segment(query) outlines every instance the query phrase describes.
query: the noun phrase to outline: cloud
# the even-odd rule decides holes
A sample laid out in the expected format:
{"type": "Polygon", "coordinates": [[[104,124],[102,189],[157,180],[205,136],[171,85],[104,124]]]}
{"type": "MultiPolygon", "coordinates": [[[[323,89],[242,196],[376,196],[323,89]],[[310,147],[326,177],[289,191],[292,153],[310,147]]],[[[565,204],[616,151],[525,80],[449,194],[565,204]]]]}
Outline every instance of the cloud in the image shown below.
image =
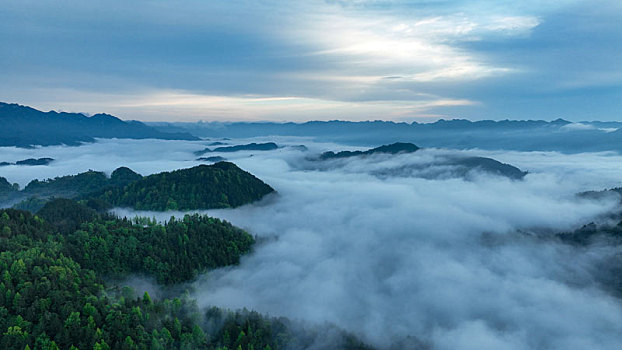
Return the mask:
{"type": "Polygon", "coordinates": [[[443,106],[464,106],[477,104],[477,102],[463,99],[449,99],[431,95],[421,95],[414,99],[397,101],[377,100],[344,101],[288,96],[245,95],[241,96],[209,95],[194,94],[183,91],[146,91],[136,94],[108,93],[92,93],[70,90],[56,90],[36,89],[29,94],[39,96],[40,101],[36,107],[44,111],[51,110],[73,111],[88,114],[92,111],[110,113],[122,119],[139,119],[145,121],[195,121],[199,120],[210,121],[258,121],[279,119],[300,122],[311,120],[323,120],[346,119],[357,121],[375,119],[380,115],[393,119],[408,119],[414,113],[420,113],[432,108],[443,106]]]}
{"type": "MultiPolygon", "coordinates": [[[[565,246],[519,234],[515,230],[534,232],[571,229],[611,209],[616,203],[578,202],[572,194],[583,187],[579,172],[562,180],[549,167],[528,175],[524,182],[514,182],[482,176],[474,181],[390,178],[381,180],[367,175],[366,166],[374,168],[373,160],[359,160],[360,171],[297,172],[272,155],[239,159],[238,163],[271,183],[279,192],[279,198],[264,205],[209,213],[229,220],[262,237],[277,237],[261,246],[238,267],[213,272],[197,282],[195,295],[201,305],[213,304],[234,308],[249,307],[261,311],[319,322],[328,321],[355,332],[375,344],[386,346],[397,339],[414,336],[438,349],[506,348],[523,349],[550,349],[615,348],[619,337],[620,308],[616,300],[596,287],[590,270],[600,257],[565,246]]],[[[577,155],[572,161],[591,158],[605,160],[597,155],[577,155]]],[[[542,156],[555,163],[558,155],[549,152],[542,156]]],[[[580,167],[559,159],[565,169],[580,167]]]]}
{"type": "MultiPolygon", "coordinates": [[[[622,176],[621,157],[613,153],[564,155],[550,152],[455,151],[431,150],[429,155],[449,153],[489,156],[531,172],[520,182],[481,175],[466,181],[459,179],[436,180],[400,177],[379,179],[369,173],[382,165],[371,159],[351,163],[345,168],[326,171],[303,171],[290,167],[306,155],[289,147],[268,153],[246,152],[228,155],[232,160],[274,186],[280,194],[261,203],[232,210],[209,210],[207,214],[224,218],[264,239],[252,254],[244,258],[240,266],[212,272],[194,284],[199,304],[251,309],[315,323],[332,322],[376,344],[387,345],[410,335],[438,349],[498,348],[545,349],[617,348],[622,315],[618,302],[594,282],[594,267],[614,252],[583,251],[532,236],[552,231],[572,229],[609,211],[616,203],[576,200],[574,192],[616,186],[622,176]]],[[[35,149],[4,149],[13,158],[51,156],[57,159],[49,168],[5,167],[0,174],[23,184],[34,176],[43,177],[74,173],[90,168],[109,171],[123,164],[144,174],[197,164],[191,152],[204,147],[204,142],[141,140],[105,140],[75,148],[61,146],[35,149]]],[[[278,144],[306,144],[312,153],[341,148],[337,145],[312,143],[305,139],[277,138],[278,144]]],[[[180,213],[145,213],[163,219],[180,213]]],[[[118,211],[131,216],[133,211],[118,211]]]]}
{"type": "Polygon", "coordinates": [[[178,4],[142,1],[130,6],[123,2],[68,2],[61,5],[27,1],[22,7],[7,1],[0,17],[0,44],[11,49],[0,57],[0,71],[6,82],[0,89],[4,98],[42,108],[71,109],[92,113],[111,110],[128,118],[151,120],[158,118],[201,119],[290,120],[339,118],[346,119],[398,119],[467,113],[477,117],[504,118],[503,112],[523,117],[527,106],[537,114],[571,110],[577,105],[563,91],[609,86],[606,92],[595,92],[601,99],[588,107],[609,110],[619,91],[615,89],[619,76],[613,73],[617,47],[607,44],[618,40],[615,5],[604,5],[588,11],[580,1],[520,2],[458,1],[454,2],[404,1],[309,2],[284,5],[277,1],[253,2],[240,0],[223,3],[188,1],[178,4]],[[285,114],[280,104],[265,104],[260,108],[241,110],[227,103],[195,103],[199,100],[239,100],[246,104],[249,98],[294,98],[285,114]],[[170,94],[196,96],[180,106],[179,99],[163,99],[156,110],[151,105],[155,100],[143,107],[118,103],[117,96],[138,101],[170,94]],[[540,98],[533,90],[561,91],[565,99],[554,105],[528,103],[533,98],[540,98]],[[601,23],[595,30],[588,23],[601,23]],[[578,38],[569,45],[567,37],[578,38]]]}
{"type": "MultiPolygon", "coordinates": [[[[596,202],[576,199],[575,192],[617,186],[622,176],[622,157],[615,153],[562,154],[551,152],[460,151],[434,150],[380,160],[372,158],[353,160],[343,167],[325,171],[306,171],[295,165],[303,160],[307,153],[288,147],[269,152],[240,152],[226,156],[275,187],[279,194],[260,203],[232,210],[209,210],[204,213],[227,219],[262,239],[252,254],[244,258],[239,266],[214,271],[196,281],[194,294],[200,305],[251,309],[313,323],[331,322],[383,347],[411,336],[436,349],[616,349],[621,341],[622,311],[618,301],[595,283],[598,266],[616,253],[613,249],[582,250],[539,237],[558,230],[569,230],[600,217],[618,205],[612,201],[596,202]],[[476,174],[469,182],[459,179],[430,179],[399,177],[378,178],[370,174],[376,169],[446,154],[489,156],[531,172],[522,182],[476,174]]],[[[77,173],[89,169],[111,171],[122,164],[144,174],[196,165],[192,152],[205,147],[205,141],[102,140],[79,147],[58,146],[30,149],[2,148],[7,160],[49,156],[58,159],[48,167],[0,167],[0,175],[25,185],[30,179],[77,173]]],[[[282,145],[306,144],[311,154],[344,148],[340,145],[315,143],[306,139],[282,138],[272,139],[282,145]]],[[[123,215],[147,214],[165,220],[178,212],[150,213],[116,210],[123,215]]],[[[268,140],[264,138],[238,142],[268,140]]]]}

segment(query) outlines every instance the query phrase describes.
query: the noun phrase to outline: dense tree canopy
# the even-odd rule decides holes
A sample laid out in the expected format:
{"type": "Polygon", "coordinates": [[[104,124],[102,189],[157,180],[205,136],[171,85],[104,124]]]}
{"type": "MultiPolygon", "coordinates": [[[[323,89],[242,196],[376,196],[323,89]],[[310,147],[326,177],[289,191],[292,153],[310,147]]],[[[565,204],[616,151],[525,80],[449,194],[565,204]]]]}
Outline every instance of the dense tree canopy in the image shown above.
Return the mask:
{"type": "Polygon", "coordinates": [[[90,170],[86,172],[75,175],[63,176],[41,181],[36,179],[32,181],[24,188],[23,192],[30,195],[35,195],[43,197],[48,196],[71,198],[78,196],[78,195],[97,191],[109,186],[109,180],[103,172],[95,171],[90,170]]]}
{"type": "Polygon", "coordinates": [[[221,162],[211,165],[200,165],[192,168],[160,173],[144,177],[122,188],[112,188],[103,192],[97,197],[115,206],[130,207],[141,210],[188,210],[237,207],[260,199],[265,195],[274,191],[271,187],[251,174],[228,162],[221,162]]]}
{"type": "Polygon", "coordinates": [[[17,184],[11,184],[6,178],[2,177],[0,177],[0,201],[3,201],[9,198],[9,196],[17,191],[18,191],[19,187],[17,184]]]}
{"type": "Polygon", "coordinates": [[[101,275],[111,275],[115,277],[122,277],[130,273],[142,273],[156,277],[159,283],[166,284],[188,281],[204,270],[238,263],[241,255],[250,251],[254,239],[244,231],[233,226],[227,222],[205,216],[191,215],[179,220],[172,219],[164,225],[137,225],[126,219],[98,220],[85,224],[78,230],[65,236],[65,252],[83,266],[94,270],[101,275]]]}
{"type": "Polygon", "coordinates": [[[78,203],[69,199],[58,198],[45,203],[45,205],[37,212],[37,216],[45,220],[50,224],[59,232],[65,234],[70,234],[79,228],[82,223],[94,221],[100,217],[97,211],[87,206],[78,203]]]}
{"type": "Polygon", "coordinates": [[[186,210],[224,208],[236,207],[253,202],[274,191],[271,187],[251,174],[228,162],[221,162],[211,165],[201,165],[186,169],[159,173],[144,177],[128,168],[122,167],[115,170],[109,179],[103,172],[89,170],[83,173],[44,180],[33,180],[21,191],[0,177],[0,200],[11,198],[26,198],[14,207],[35,212],[48,201],[54,198],[76,198],[87,202],[98,211],[106,210],[114,206],[130,207],[141,210],[186,210]]]}
{"type": "Polygon", "coordinates": [[[134,182],[139,180],[143,177],[141,175],[126,167],[120,167],[112,172],[110,179],[110,185],[118,187],[122,187],[134,182]]]}
{"type": "MultiPolygon", "coordinates": [[[[241,255],[250,249],[254,239],[243,231],[226,222],[204,216],[187,216],[180,220],[171,219],[164,226],[147,219],[126,220],[100,214],[86,206],[65,199],[48,202],[38,215],[15,209],[0,210],[0,349],[28,349],[161,349],[262,350],[288,348],[309,348],[323,333],[319,331],[295,330],[288,320],[265,317],[254,312],[231,312],[212,308],[203,313],[187,298],[154,300],[146,293],[138,298],[130,289],[107,286],[102,277],[114,274],[143,273],[155,276],[163,283],[188,281],[200,270],[237,263],[241,255]]],[[[334,342],[335,348],[354,349],[369,349],[349,334],[338,330],[334,342]]]]}

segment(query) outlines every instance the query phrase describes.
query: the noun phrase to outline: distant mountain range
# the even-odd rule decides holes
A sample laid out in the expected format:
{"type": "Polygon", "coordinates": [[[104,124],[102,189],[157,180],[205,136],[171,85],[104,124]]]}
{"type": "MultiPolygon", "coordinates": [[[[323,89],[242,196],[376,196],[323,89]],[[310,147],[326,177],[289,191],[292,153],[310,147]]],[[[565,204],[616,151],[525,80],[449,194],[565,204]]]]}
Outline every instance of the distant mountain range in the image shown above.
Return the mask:
{"type": "MultiPolygon", "coordinates": [[[[95,138],[121,138],[142,139],[147,138],[189,140],[201,138],[246,138],[272,136],[287,136],[310,137],[317,141],[339,143],[360,146],[370,146],[398,142],[411,142],[425,148],[484,149],[500,149],[526,151],[558,151],[568,153],[598,151],[622,151],[622,122],[571,122],[560,118],[552,121],[532,120],[471,121],[462,119],[442,120],[431,123],[376,121],[355,122],[343,121],[313,121],[302,123],[250,122],[204,122],[188,123],[176,122],[144,123],[136,121],[124,121],[107,114],[97,114],[89,117],[83,114],[50,111],[44,112],[28,107],[15,104],[0,103],[0,146],[29,147],[35,145],[78,145],[83,142],[93,142],[95,138]]],[[[237,146],[217,147],[210,151],[238,151],[237,146]]],[[[225,146],[222,142],[216,141],[209,146],[225,146]]]]}
{"type": "Polygon", "coordinates": [[[146,123],[163,132],[188,132],[196,136],[214,138],[243,138],[273,136],[290,136],[311,137],[320,142],[333,142],[358,146],[371,146],[396,142],[412,142],[422,147],[429,148],[433,147],[444,148],[469,149],[473,148],[529,151],[542,150],[546,151],[575,152],[622,150],[622,122],[586,122],[574,123],[560,118],[552,121],[532,120],[471,121],[462,119],[442,120],[431,123],[376,121],[355,122],[343,121],[312,121],[303,123],[245,122],[224,123],[220,122],[176,123],[146,123]]]}
{"type": "Polygon", "coordinates": [[[83,114],[50,111],[44,112],[25,106],[0,102],[0,146],[9,146],[28,147],[36,145],[77,145],[83,142],[93,142],[95,138],[121,138],[140,139],[151,138],[162,139],[195,140],[198,138],[186,132],[163,132],[137,121],[124,121],[108,114],[97,114],[90,117],[83,114]]]}

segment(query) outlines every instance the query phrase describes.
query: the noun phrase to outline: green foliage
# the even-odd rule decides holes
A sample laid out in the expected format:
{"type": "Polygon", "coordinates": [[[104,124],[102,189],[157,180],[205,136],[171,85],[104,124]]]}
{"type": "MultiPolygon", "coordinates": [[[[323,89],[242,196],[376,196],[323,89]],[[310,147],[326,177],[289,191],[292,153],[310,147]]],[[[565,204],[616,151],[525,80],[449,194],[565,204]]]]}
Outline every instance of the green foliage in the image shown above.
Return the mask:
{"type": "Polygon", "coordinates": [[[133,182],[140,180],[142,177],[141,175],[126,167],[120,167],[112,172],[110,179],[110,183],[112,186],[121,187],[125,186],[133,182]]]}
{"type": "Polygon", "coordinates": [[[31,195],[37,195],[42,197],[47,196],[54,196],[59,197],[72,198],[78,195],[97,191],[109,186],[109,180],[103,172],[89,170],[89,171],[75,175],[64,176],[42,181],[36,180],[31,181],[22,191],[31,195]]]}
{"type": "MultiPolygon", "coordinates": [[[[167,266],[173,262],[196,269],[219,266],[238,259],[240,253],[230,252],[221,257],[206,258],[207,254],[218,249],[231,250],[236,244],[227,245],[226,240],[232,237],[238,237],[243,250],[247,252],[253,239],[245,232],[219,220],[197,216],[187,217],[182,220],[172,220],[164,226],[143,227],[126,220],[96,218],[93,222],[82,222],[83,228],[93,227],[93,239],[81,240],[82,230],[68,236],[55,233],[55,227],[29,212],[7,209],[0,211],[0,226],[12,232],[8,235],[0,236],[0,349],[21,349],[27,347],[41,349],[68,349],[72,347],[80,349],[149,349],[159,344],[166,349],[185,349],[210,348],[206,334],[199,326],[196,306],[184,299],[153,301],[146,293],[141,299],[124,290],[106,289],[95,271],[80,264],[77,260],[87,261],[86,257],[72,255],[98,252],[85,246],[97,242],[123,251],[121,256],[130,259],[125,247],[114,234],[106,235],[103,241],[99,230],[107,227],[119,235],[127,229],[128,243],[134,239],[134,249],[141,243],[140,239],[162,233],[162,239],[147,240],[146,249],[133,250],[136,260],[113,260],[113,265],[118,265],[130,272],[140,272],[140,263],[137,271],[133,263],[149,256],[157,266],[167,266]],[[174,239],[173,235],[187,235],[187,241],[174,239]],[[185,252],[178,246],[179,242],[189,244],[185,252]],[[150,249],[161,252],[162,256],[149,254],[150,249]],[[202,247],[216,244],[201,253],[202,247]],[[200,261],[209,261],[210,266],[203,266],[200,261]],[[171,245],[160,246],[160,242],[171,245]]],[[[52,218],[62,219],[62,213],[70,214],[69,208],[80,208],[77,204],[57,200],[49,203],[45,211],[52,214],[52,218]]],[[[192,277],[192,273],[178,271],[169,267],[169,273],[192,277]]],[[[165,280],[181,280],[182,277],[166,276],[165,280]]],[[[91,266],[104,273],[103,267],[91,266]]],[[[73,218],[88,219],[79,215],[73,218]]],[[[105,261],[104,256],[98,262],[105,261]]]]}
{"type": "Polygon", "coordinates": [[[0,177],[0,201],[6,200],[10,198],[14,199],[18,199],[31,196],[13,206],[14,209],[27,210],[34,213],[40,210],[48,202],[56,197],[63,198],[76,198],[80,197],[84,199],[88,206],[100,212],[106,211],[111,208],[110,203],[105,202],[97,198],[92,198],[91,193],[100,193],[106,189],[117,187],[122,187],[143,177],[124,166],[115,170],[112,174],[109,180],[103,172],[89,171],[75,175],[58,177],[41,181],[35,179],[26,186],[22,192],[18,191],[19,187],[15,184],[11,186],[12,191],[4,190],[3,179],[6,183],[6,179],[0,177]]]}
{"type": "Polygon", "coordinates": [[[113,206],[130,207],[141,210],[187,210],[237,207],[260,199],[265,195],[274,191],[271,187],[249,173],[242,170],[232,163],[222,162],[208,166],[202,165],[191,168],[156,174],[144,177],[125,167],[117,168],[108,179],[103,172],[89,171],[75,175],[58,177],[42,181],[32,180],[23,191],[18,191],[3,178],[0,178],[0,200],[30,197],[16,205],[15,208],[36,212],[53,198],[72,198],[77,199],[98,212],[105,212],[113,206]]]}
{"type": "Polygon", "coordinates": [[[7,179],[3,177],[0,177],[0,194],[9,193],[13,192],[19,189],[13,184],[9,183],[7,179]]]}
{"type": "Polygon", "coordinates": [[[221,324],[220,329],[215,336],[214,345],[219,349],[255,349],[259,350],[282,349],[299,349],[324,348],[354,350],[371,350],[372,348],[362,343],[355,337],[330,325],[326,325],[318,327],[304,328],[294,324],[286,318],[267,317],[256,312],[244,310],[235,312],[226,311],[216,308],[209,308],[205,314],[205,319],[208,325],[221,324]],[[324,346],[317,344],[324,343],[324,346]]]}
{"type": "Polygon", "coordinates": [[[200,165],[196,167],[151,175],[131,183],[123,188],[111,188],[97,197],[115,206],[130,207],[140,210],[187,210],[237,207],[260,199],[265,195],[274,191],[271,187],[249,173],[242,170],[234,164],[226,162],[221,162],[211,165],[200,165]]]}
{"type": "Polygon", "coordinates": [[[66,234],[72,233],[80,227],[81,223],[92,221],[99,217],[98,213],[93,209],[69,199],[58,198],[46,203],[37,213],[37,215],[45,220],[60,232],[66,234]]]}
{"type": "MultiPolygon", "coordinates": [[[[254,349],[309,348],[322,332],[294,331],[286,319],[271,319],[253,312],[228,312],[213,308],[201,314],[194,303],[184,298],[153,300],[147,292],[138,298],[130,288],[107,287],[101,277],[113,273],[144,273],[154,275],[165,284],[188,280],[201,270],[236,263],[242,254],[250,249],[254,239],[245,232],[224,221],[197,215],[187,216],[180,220],[172,219],[162,226],[149,219],[129,220],[103,216],[90,209],[69,200],[53,200],[41,212],[50,222],[28,212],[11,209],[0,210],[0,349],[89,349],[110,350],[133,349],[254,349]],[[68,228],[76,225],[81,228],[73,232],[68,228]]],[[[339,333],[333,348],[368,349],[349,336],[339,333]]]]}
{"type": "Polygon", "coordinates": [[[12,195],[19,190],[19,185],[17,184],[11,184],[6,178],[2,177],[0,177],[0,201],[3,201],[7,199],[12,195]]]}
{"type": "Polygon", "coordinates": [[[16,209],[29,211],[34,213],[38,211],[51,199],[47,198],[41,198],[37,196],[33,196],[14,205],[13,208],[16,209]]]}
{"type": "Polygon", "coordinates": [[[122,277],[129,273],[142,273],[155,276],[159,283],[170,284],[192,280],[200,271],[238,263],[241,255],[250,251],[254,239],[249,234],[227,222],[205,216],[187,215],[181,220],[172,219],[164,225],[137,225],[126,219],[98,220],[82,225],[80,229],[65,236],[66,254],[72,257],[85,267],[92,269],[101,274],[122,277]]]}
{"type": "Polygon", "coordinates": [[[20,247],[29,243],[28,238],[41,239],[45,239],[50,232],[52,231],[50,225],[40,218],[28,212],[12,209],[4,209],[0,211],[0,226],[4,232],[9,233],[8,235],[3,235],[4,240],[0,240],[0,251],[5,251],[18,248],[11,247],[20,247]]]}

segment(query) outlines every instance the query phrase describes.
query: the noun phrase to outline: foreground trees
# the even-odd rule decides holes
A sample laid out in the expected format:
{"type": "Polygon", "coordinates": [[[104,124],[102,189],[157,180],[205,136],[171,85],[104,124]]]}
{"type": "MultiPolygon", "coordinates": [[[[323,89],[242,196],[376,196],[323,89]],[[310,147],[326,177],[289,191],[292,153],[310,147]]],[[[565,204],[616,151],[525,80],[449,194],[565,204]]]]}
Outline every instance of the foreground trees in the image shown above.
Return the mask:
{"type": "MultiPolygon", "coordinates": [[[[137,273],[155,277],[163,286],[188,281],[204,270],[238,263],[242,254],[249,252],[255,240],[249,234],[227,222],[205,216],[193,215],[171,220],[162,225],[145,218],[130,220],[99,213],[91,208],[70,200],[58,199],[50,202],[36,215],[26,211],[11,209],[0,210],[0,349],[93,349],[97,350],[156,349],[271,350],[285,348],[308,348],[324,333],[320,330],[294,329],[287,319],[269,318],[250,311],[231,312],[215,308],[202,311],[186,297],[156,300],[146,293],[139,297],[129,288],[107,285],[108,277],[121,278],[137,273]]],[[[368,348],[350,335],[338,330],[334,348],[363,349],[368,348]]]]}
{"type": "MultiPolygon", "coordinates": [[[[125,219],[104,218],[74,202],[58,199],[47,204],[42,213],[50,222],[24,211],[9,209],[0,212],[0,349],[23,349],[27,347],[41,349],[124,349],[215,348],[224,343],[220,339],[208,338],[198,323],[203,317],[192,303],[180,299],[153,301],[147,293],[141,298],[134,296],[129,289],[106,288],[101,277],[112,273],[118,275],[140,272],[153,274],[164,283],[187,281],[201,270],[237,263],[241,254],[248,252],[254,239],[245,232],[223,221],[197,215],[178,220],[171,219],[166,225],[139,225],[125,219]],[[67,226],[65,214],[71,209],[77,209],[71,225],[67,226]],[[69,233],[68,227],[77,224],[82,228],[69,233]]],[[[271,346],[269,341],[257,346],[271,346]]]]}

